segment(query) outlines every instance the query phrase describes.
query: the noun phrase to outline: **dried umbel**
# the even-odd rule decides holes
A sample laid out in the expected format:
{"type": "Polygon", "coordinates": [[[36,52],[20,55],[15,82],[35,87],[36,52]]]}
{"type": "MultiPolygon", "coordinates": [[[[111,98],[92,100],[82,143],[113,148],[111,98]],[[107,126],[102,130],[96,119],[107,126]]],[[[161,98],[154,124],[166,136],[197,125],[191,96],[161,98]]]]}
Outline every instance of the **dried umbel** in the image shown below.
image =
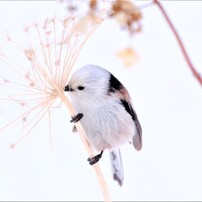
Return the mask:
{"type": "Polygon", "coordinates": [[[40,24],[34,23],[24,29],[24,35],[23,39],[25,46],[14,41],[13,36],[7,35],[7,41],[3,44],[0,57],[1,71],[5,72],[5,75],[1,75],[1,84],[2,88],[1,95],[6,88],[5,96],[1,96],[1,100],[8,102],[9,101],[13,101],[20,106],[21,114],[15,117],[8,123],[0,127],[0,134],[9,126],[14,123],[23,123],[19,125],[24,125],[23,134],[20,139],[15,142],[17,143],[12,143],[12,147],[26,137],[45,115],[50,115],[50,111],[57,106],[58,108],[58,99],[63,95],[64,87],[67,82],[71,71],[77,59],[79,52],[88,38],[100,23],[89,22],[87,27],[85,33],[81,32],[79,28],[79,19],[72,17],[67,17],[63,18],[53,17],[46,20],[40,24]]]}

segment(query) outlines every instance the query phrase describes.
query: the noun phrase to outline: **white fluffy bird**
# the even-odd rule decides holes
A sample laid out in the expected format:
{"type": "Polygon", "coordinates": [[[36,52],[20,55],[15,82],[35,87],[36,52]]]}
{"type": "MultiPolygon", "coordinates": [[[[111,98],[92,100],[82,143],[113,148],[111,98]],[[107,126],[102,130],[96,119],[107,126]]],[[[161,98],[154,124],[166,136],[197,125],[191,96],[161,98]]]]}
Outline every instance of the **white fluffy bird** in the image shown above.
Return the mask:
{"type": "Polygon", "coordinates": [[[64,90],[70,93],[72,103],[75,109],[78,114],[71,119],[71,122],[75,122],[80,121],[85,132],[88,140],[95,150],[99,151],[100,153],[92,158],[88,158],[89,163],[92,165],[97,162],[102,156],[104,150],[108,149],[110,152],[110,156],[113,174],[114,179],[118,181],[119,185],[122,185],[124,176],[123,175],[123,169],[121,156],[119,148],[121,145],[127,142],[132,142],[136,150],[141,150],[142,146],[142,129],[132,105],[130,96],[126,88],[122,85],[120,81],[113,76],[110,72],[96,65],[86,65],[75,72],[69,81],[64,90]]]}

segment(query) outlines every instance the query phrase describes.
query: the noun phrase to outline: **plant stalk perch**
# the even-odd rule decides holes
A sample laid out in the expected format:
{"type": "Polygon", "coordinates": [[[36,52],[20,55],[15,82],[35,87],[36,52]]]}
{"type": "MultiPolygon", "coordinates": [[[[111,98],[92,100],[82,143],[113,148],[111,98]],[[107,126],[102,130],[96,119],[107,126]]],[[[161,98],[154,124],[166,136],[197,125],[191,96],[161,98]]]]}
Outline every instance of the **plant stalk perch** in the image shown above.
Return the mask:
{"type": "MultiPolygon", "coordinates": [[[[107,184],[102,173],[98,163],[97,163],[93,165],[93,167],[96,173],[100,186],[102,190],[102,191],[105,201],[110,202],[111,200],[111,199],[107,184]]],[[[81,122],[79,122],[75,123],[76,126],[82,142],[89,156],[94,156],[94,153],[87,140],[86,137],[85,133],[80,123],[81,122]]],[[[74,116],[75,114],[75,112],[70,102],[66,96],[65,96],[63,92],[60,96],[60,98],[67,108],[71,116],[74,116]]]]}

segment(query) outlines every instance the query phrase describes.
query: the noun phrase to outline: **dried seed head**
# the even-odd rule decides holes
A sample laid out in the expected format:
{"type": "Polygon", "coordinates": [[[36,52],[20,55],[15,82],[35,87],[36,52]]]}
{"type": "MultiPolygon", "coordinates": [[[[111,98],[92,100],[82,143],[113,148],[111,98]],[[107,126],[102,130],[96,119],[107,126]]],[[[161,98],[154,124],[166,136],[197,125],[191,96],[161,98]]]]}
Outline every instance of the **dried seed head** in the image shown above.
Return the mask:
{"type": "Polygon", "coordinates": [[[123,27],[127,28],[127,30],[131,33],[129,34],[133,34],[136,32],[135,23],[140,24],[140,22],[142,18],[142,14],[139,9],[132,1],[128,0],[123,0],[125,1],[120,0],[116,0],[113,4],[111,9],[110,16],[116,19],[119,24],[123,27]]]}
{"type": "Polygon", "coordinates": [[[90,0],[89,3],[89,5],[90,9],[95,10],[97,6],[97,0],[90,0]]]}
{"type": "Polygon", "coordinates": [[[129,47],[127,48],[125,48],[119,51],[118,51],[117,55],[119,59],[120,58],[125,66],[128,67],[130,67],[134,65],[138,58],[137,54],[133,48],[129,47]]]}
{"type": "Polygon", "coordinates": [[[0,132],[2,131],[10,125],[16,122],[30,122],[22,128],[26,130],[20,141],[35,127],[46,114],[50,117],[50,110],[59,105],[57,101],[60,95],[64,93],[64,87],[67,82],[68,78],[80,51],[88,38],[99,24],[91,19],[90,18],[91,23],[88,22],[88,29],[84,32],[78,32],[75,28],[79,23],[78,18],[72,17],[59,18],[55,17],[44,20],[43,24],[34,23],[28,26],[24,30],[25,37],[24,38],[24,45],[17,43],[9,37],[0,57],[1,68],[5,68],[5,72],[10,71],[9,75],[13,78],[3,78],[3,82],[2,85],[9,87],[9,92],[12,92],[5,98],[0,98],[7,101],[13,101],[19,105],[22,113],[15,120],[0,128],[0,132]],[[14,52],[15,50],[15,54],[9,54],[14,52]]]}

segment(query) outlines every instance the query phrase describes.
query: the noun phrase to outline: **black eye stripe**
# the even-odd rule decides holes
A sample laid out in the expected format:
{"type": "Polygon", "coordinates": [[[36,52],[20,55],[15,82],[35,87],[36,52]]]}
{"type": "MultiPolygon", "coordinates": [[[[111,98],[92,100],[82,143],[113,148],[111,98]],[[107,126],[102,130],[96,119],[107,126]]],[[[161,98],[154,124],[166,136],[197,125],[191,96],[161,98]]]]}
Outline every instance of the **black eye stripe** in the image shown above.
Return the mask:
{"type": "Polygon", "coordinates": [[[84,90],[85,87],[83,86],[78,86],[78,90],[84,90]]]}

